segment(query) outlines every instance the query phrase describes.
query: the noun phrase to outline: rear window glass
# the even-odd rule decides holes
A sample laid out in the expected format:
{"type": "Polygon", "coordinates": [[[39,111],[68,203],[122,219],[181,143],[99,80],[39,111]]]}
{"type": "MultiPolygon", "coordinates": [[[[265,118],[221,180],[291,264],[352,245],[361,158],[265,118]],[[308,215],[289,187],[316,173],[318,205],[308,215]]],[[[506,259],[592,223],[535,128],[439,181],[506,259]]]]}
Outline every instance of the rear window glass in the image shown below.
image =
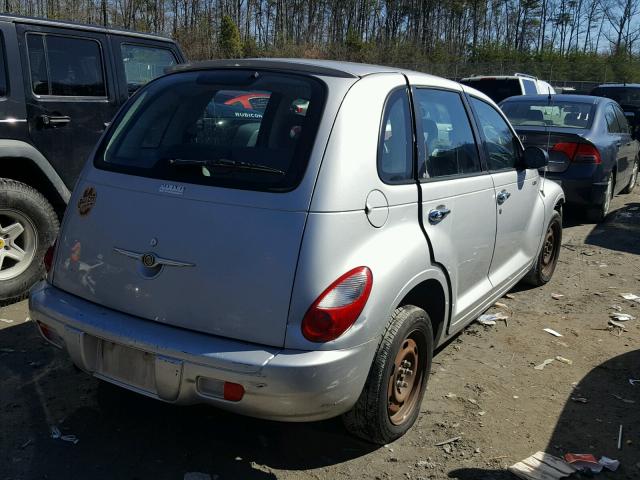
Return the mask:
{"type": "Polygon", "coordinates": [[[282,191],[295,188],[304,173],[324,104],[324,86],[318,81],[308,77],[265,72],[217,70],[179,73],[162,78],[151,84],[134,97],[119,118],[96,159],[97,167],[166,180],[245,189],[282,191]]]}
{"type": "Polygon", "coordinates": [[[590,103],[557,101],[553,100],[549,103],[546,96],[541,96],[545,100],[535,102],[527,101],[529,102],[515,100],[504,102],[501,106],[502,110],[514,126],[549,126],[553,127],[587,129],[591,127],[594,111],[594,105],[590,103]]]}
{"type": "Polygon", "coordinates": [[[511,79],[485,78],[486,79],[470,80],[463,80],[462,83],[478,90],[484,93],[497,103],[509,97],[523,94],[520,84],[519,79],[515,78],[511,79]]]}

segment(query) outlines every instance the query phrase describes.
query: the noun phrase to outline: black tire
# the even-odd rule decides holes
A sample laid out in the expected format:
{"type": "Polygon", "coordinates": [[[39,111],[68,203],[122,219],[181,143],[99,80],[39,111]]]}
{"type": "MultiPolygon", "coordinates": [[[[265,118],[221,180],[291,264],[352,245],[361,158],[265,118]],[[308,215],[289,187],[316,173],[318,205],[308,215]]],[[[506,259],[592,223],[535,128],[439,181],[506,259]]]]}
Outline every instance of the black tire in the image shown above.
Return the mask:
{"type": "Polygon", "coordinates": [[[545,236],[541,250],[536,261],[531,269],[525,276],[522,281],[533,286],[542,286],[550,281],[555,270],[561,247],[562,237],[562,215],[555,210],[545,232],[545,236]]]}
{"type": "Polygon", "coordinates": [[[613,198],[614,186],[614,182],[613,171],[607,178],[607,188],[603,194],[603,197],[599,203],[593,208],[589,209],[586,213],[588,221],[594,223],[600,223],[604,221],[609,212],[611,199],[613,198]]]}
{"type": "MultiPolygon", "coordinates": [[[[52,206],[43,195],[30,186],[14,180],[0,178],[0,218],[2,218],[2,212],[12,212],[16,215],[27,219],[33,231],[33,256],[26,261],[25,270],[13,277],[0,280],[0,305],[5,305],[27,298],[30,287],[39,280],[44,278],[45,272],[43,261],[46,251],[53,242],[59,228],[59,220],[52,206]]],[[[0,273],[4,270],[0,269],[0,273]]]]}
{"type": "MultiPolygon", "coordinates": [[[[402,436],[411,428],[419,414],[431,367],[434,347],[433,331],[430,318],[424,310],[408,304],[395,310],[379,345],[365,385],[358,400],[353,408],[342,416],[345,427],[350,433],[369,442],[381,445],[391,442],[402,436]],[[397,369],[396,364],[399,353],[405,350],[410,341],[417,345],[417,367],[413,378],[406,377],[411,383],[411,390],[406,408],[401,421],[393,424],[390,409],[389,387],[397,384],[397,378],[403,368],[397,369]]],[[[408,364],[407,369],[412,367],[408,364]]]]}
{"type": "Polygon", "coordinates": [[[623,189],[621,193],[626,194],[630,194],[636,186],[638,178],[638,172],[640,168],[640,159],[636,159],[633,168],[631,177],[628,185],[623,189]]]}

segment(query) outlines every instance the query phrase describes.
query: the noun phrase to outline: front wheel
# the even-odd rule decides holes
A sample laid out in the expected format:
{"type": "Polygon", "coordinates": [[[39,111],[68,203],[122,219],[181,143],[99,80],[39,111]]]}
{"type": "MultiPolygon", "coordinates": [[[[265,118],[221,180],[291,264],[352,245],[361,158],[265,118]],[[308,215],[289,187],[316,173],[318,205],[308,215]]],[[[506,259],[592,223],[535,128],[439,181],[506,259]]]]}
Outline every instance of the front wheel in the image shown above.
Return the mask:
{"type": "Polygon", "coordinates": [[[382,445],[393,441],[406,433],[415,422],[419,412],[431,368],[434,346],[433,331],[430,319],[426,312],[418,307],[408,305],[396,309],[378,348],[364,388],[356,404],[352,410],[343,415],[344,424],[349,432],[370,442],[382,445]]]}
{"type": "Polygon", "coordinates": [[[59,225],[57,217],[51,205],[38,191],[23,183],[7,179],[0,179],[0,242],[0,305],[5,305],[22,299],[27,296],[30,287],[44,276],[43,258],[46,251],[53,241],[58,230],[59,225]]]}
{"type": "Polygon", "coordinates": [[[624,194],[628,194],[632,192],[636,185],[637,184],[639,168],[640,159],[636,159],[634,163],[630,180],[629,184],[622,190],[623,195],[624,194]]]}
{"type": "Polygon", "coordinates": [[[542,248],[532,268],[529,272],[523,279],[524,282],[534,286],[541,286],[549,282],[552,277],[556,267],[560,251],[562,238],[562,215],[557,211],[554,212],[546,230],[542,248]]]}

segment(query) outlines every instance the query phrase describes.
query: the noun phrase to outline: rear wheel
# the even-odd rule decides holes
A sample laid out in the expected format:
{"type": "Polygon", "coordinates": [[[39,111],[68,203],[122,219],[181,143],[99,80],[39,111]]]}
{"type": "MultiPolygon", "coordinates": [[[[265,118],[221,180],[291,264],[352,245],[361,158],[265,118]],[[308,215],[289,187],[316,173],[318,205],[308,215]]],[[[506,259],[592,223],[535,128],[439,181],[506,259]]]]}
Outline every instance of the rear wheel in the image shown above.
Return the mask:
{"type": "Polygon", "coordinates": [[[555,211],[548,225],[543,241],[543,245],[538,257],[532,268],[529,272],[523,279],[524,282],[534,286],[542,286],[550,281],[555,270],[560,251],[562,238],[562,215],[557,211],[555,211]]]}
{"type": "Polygon", "coordinates": [[[51,205],[38,191],[20,182],[7,179],[0,179],[0,190],[3,194],[0,198],[0,305],[5,305],[25,298],[31,286],[44,276],[43,258],[46,251],[53,241],[59,226],[58,219],[51,205]]]}
{"type": "Polygon", "coordinates": [[[624,194],[628,194],[632,192],[636,185],[637,184],[639,167],[640,160],[636,159],[635,163],[634,163],[630,180],[629,184],[622,190],[623,195],[624,194]]]}
{"type": "Polygon", "coordinates": [[[613,173],[610,173],[607,181],[607,185],[602,199],[600,203],[595,207],[591,209],[587,212],[587,216],[588,220],[594,223],[598,223],[603,222],[609,212],[611,200],[613,196],[613,173]]]}
{"type": "Polygon", "coordinates": [[[419,413],[431,367],[434,344],[431,322],[426,312],[418,307],[408,305],[397,309],[394,313],[377,351],[364,388],[355,406],[343,416],[344,425],[351,433],[377,445],[391,442],[403,435],[414,423],[419,413]]]}

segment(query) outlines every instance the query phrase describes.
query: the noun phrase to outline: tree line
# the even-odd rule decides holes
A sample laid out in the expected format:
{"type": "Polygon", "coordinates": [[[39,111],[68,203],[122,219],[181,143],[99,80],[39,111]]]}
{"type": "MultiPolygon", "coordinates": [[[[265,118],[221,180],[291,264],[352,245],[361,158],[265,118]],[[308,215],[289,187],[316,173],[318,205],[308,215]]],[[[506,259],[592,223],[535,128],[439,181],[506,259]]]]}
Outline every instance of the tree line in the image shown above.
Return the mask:
{"type": "Polygon", "coordinates": [[[4,11],[16,14],[78,21],[169,35],[179,41],[188,58],[195,60],[208,58],[250,56],[281,56],[333,58],[398,65],[450,76],[463,76],[472,73],[514,73],[510,70],[522,70],[550,79],[609,81],[640,81],[640,0],[4,0],[4,11]]]}

